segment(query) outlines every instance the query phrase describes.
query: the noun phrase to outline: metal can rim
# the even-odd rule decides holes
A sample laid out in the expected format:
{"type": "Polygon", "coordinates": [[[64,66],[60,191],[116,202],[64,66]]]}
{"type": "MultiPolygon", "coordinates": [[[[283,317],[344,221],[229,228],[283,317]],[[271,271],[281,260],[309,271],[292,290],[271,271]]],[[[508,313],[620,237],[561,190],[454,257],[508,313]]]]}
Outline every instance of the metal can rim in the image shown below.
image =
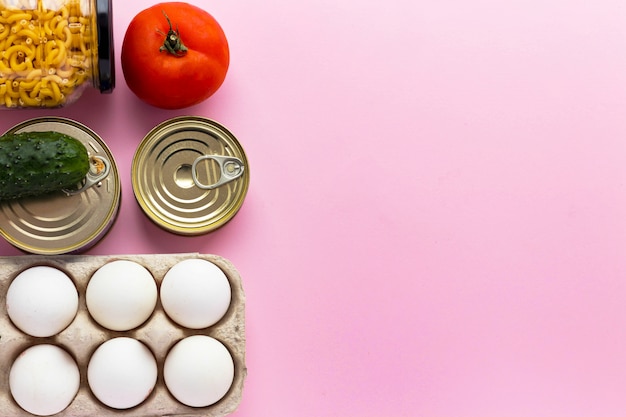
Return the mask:
{"type": "Polygon", "coordinates": [[[113,154],[101,137],[93,130],[87,126],[75,120],[63,117],[49,116],[29,119],[19,123],[8,129],[4,134],[8,134],[13,133],[37,124],[48,123],[58,123],[74,127],[84,132],[89,136],[95,139],[109,158],[114,170],[115,176],[115,184],[117,191],[114,196],[111,206],[109,207],[102,223],[85,239],[68,246],[58,247],[54,248],[36,247],[25,244],[15,237],[8,233],[0,226],[0,235],[8,242],[15,247],[25,252],[41,255],[54,255],[78,253],[82,252],[96,245],[109,231],[117,218],[121,202],[121,184],[117,167],[113,154]]]}
{"type": "Polygon", "coordinates": [[[178,116],[161,122],[150,130],[141,141],[134,154],[131,166],[131,182],[136,201],[146,216],[156,225],[169,232],[181,235],[193,236],[205,234],[219,229],[233,219],[243,205],[249,186],[250,177],[249,162],[245,152],[240,142],[226,126],[210,118],[199,116],[178,116]],[[169,132],[173,131],[180,132],[186,129],[203,130],[207,132],[219,133],[221,139],[227,139],[230,145],[235,148],[238,156],[245,166],[240,190],[237,195],[232,208],[224,215],[219,217],[216,221],[200,225],[192,223],[181,225],[155,212],[154,205],[147,196],[139,178],[139,173],[142,168],[142,158],[169,132]]]}

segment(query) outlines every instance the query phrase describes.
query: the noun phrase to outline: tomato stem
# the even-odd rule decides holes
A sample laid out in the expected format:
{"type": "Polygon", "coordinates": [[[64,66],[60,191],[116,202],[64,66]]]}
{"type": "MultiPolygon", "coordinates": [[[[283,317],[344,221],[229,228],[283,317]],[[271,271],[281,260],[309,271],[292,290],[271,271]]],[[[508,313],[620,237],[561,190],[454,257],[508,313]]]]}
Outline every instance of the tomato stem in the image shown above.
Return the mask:
{"type": "Polygon", "coordinates": [[[159,52],[167,51],[167,52],[176,56],[180,57],[185,55],[188,49],[184,44],[180,37],[180,33],[177,25],[176,30],[173,30],[172,23],[167,15],[164,10],[163,13],[168,23],[169,29],[167,33],[162,32],[161,30],[157,29],[157,32],[165,37],[163,45],[160,47],[159,52]]]}

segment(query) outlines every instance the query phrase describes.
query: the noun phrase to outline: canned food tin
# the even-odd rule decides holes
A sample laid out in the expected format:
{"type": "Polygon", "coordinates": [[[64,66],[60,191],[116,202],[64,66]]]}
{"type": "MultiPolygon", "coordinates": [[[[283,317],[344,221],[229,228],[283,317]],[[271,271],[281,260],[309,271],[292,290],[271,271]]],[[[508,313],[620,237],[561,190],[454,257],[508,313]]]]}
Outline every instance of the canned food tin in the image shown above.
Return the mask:
{"type": "Polygon", "coordinates": [[[231,220],[242,206],[249,184],[249,166],[243,149],[233,134],[222,125],[212,120],[200,117],[179,117],[163,122],[150,131],[141,142],[134,156],[132,164],[132,184],[135,196],[142,209],[150,219],[165,230],[182,235],[197,235],[214,231],[231,220]]]}
{"type": "Polygon", "coordinates": [[[121,186],[115,161],[109,149],[99,136],[89,128],[75,121],[57,117],[43,117],[29,120],[15,126],[5,133],[16,133],[36,131],[54,131],[71,136],[79,140],[86,146],[93,165],[79,190],[70,191],[65,190],[42,196],[0,202],[0,234],[12,245],[26,252],[43,255],[52,255],[81,252],[95,245],[108,231],[116,219],[121,199],[121,186]]]}

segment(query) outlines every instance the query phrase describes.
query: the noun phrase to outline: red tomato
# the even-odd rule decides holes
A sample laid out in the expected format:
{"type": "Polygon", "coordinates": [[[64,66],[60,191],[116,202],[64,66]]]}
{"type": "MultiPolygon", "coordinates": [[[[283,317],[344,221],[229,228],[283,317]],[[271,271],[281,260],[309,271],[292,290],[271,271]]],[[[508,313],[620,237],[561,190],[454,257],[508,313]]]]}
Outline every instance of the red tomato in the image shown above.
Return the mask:
{"type": "Polygon", "coordinates": [[[155,5],[139,13],[131,22],[124,37],[121,55],[122,70],[128,87],[142,100],[156,107],[168,109],[179,109],[200,103],[217,91],[224,81],[229,65],[229,49],[227,40],[221,26],[209,13],[195,6],[182,2],[167,2],[155,5]]]}

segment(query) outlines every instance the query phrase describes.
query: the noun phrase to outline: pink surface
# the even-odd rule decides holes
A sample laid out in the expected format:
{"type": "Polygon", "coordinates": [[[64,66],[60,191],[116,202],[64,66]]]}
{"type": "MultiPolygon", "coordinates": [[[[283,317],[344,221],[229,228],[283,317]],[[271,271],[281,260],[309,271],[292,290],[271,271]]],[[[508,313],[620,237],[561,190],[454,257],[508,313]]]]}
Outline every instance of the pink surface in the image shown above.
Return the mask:
{"type": "MultiPolygon", "coordinates": [[[[163,111],[141,104],[127,89],[118,63],[117,89],[110,97],[88,92],[77,105],[58,111],[3,112],[0,127],[3,131],[24,119],[52,114],[76,119],[98,132],[112,149],[123,177],[123,200],[119,219],[110,233],[90,254],[168,253],[194,251],[217,254],[230,259],[241,272],[247,297],[247,360],[249,372],[238,417],[257,416],[598,417],[623,416],[626,405],[626,107],[626,6],[623,1],[497,0],[452,1],[221,1],[194,1],[220,20],[231,44],[232,64],[224,86],[207,103],[181,111],[163,111]],[[244,206],[232,223],[210,235],[192,238],[169,235],[147,220],[133,198],[130,181],[130,160],[139,141],[155,124],[178,115],[204,115],[225,124],[242,142],[251,163],[251,186],[244,206]]],[[[154,2],[114,0],[117,57],[125,28],[135,14],[154,2]]],[[[1,255],[21,254],[0,241],[1,255]]]]}

